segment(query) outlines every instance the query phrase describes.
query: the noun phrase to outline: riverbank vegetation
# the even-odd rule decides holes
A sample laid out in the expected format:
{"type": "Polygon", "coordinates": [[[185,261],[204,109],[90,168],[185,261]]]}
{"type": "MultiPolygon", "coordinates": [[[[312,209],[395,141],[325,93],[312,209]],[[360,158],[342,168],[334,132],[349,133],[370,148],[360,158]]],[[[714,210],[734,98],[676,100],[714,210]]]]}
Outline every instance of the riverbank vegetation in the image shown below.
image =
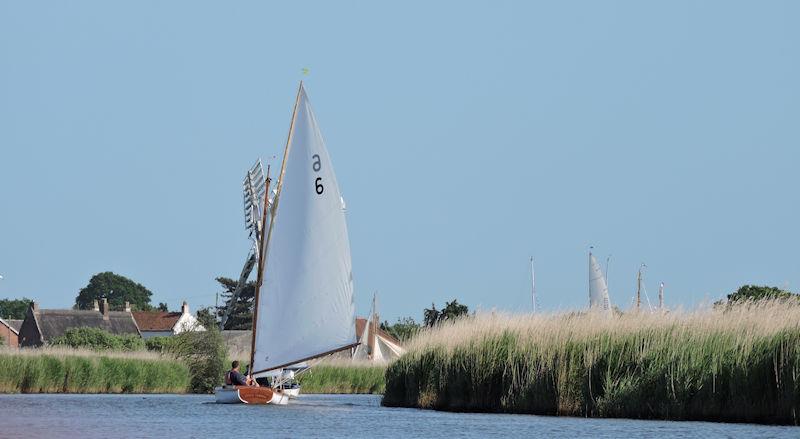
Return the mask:
{"type": "Polygon", "coordinates": [[[359,394],[383,394],[385,387],[385,377],[386,365],[376,365],[370,362],[355,362],[345,359],[340,360],[326,360],[314,365],[310,370],[299,375],[297,380],[301,383],[303,393],[359,394]]]}
{"type": "Polygon", "coordinates": [[[211,393],[216,385],[221,385],[226,361],[226,351],[220,332],[214,328],[208,331],[196,332],[184,332],[172,337],[157,337],[145,341],[135,336],[119,336],[94,328],[79,328],[66,331],[64,335],[53,340],[49,347],[41,348],[9,349],[0,351],[0,392],[20,392],[121,393],[211,393]]]}
{"type": "Polygon", "coordinates": [[[101,352],[85,349],[76,349],[60,347],[30,349],[0,349],[0,393],[184,393],[189,389],[190,375],[187,366],[174,358],[144,351],[136,352],[101,352]]]}
{"type": "Polygon", "coordinates": [[[425,330],[410,342],[407,353],[387,368],[384,405],[459,411],[505,412],[553,415],[797,424],[800,411],[800,307],[796,301],[768,301],[684,312],[626,314],[609,318],[605,315],[579,313],[517,316],[486,312],[425,330]]]}

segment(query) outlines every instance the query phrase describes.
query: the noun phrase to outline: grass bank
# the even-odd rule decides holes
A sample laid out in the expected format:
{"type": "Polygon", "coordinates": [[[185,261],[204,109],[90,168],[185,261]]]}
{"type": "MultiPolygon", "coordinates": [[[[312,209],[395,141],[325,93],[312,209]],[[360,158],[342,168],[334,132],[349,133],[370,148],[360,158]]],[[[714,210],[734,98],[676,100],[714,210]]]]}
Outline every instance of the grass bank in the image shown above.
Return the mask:
{"type": "Polygon", "coordinates": [[[410,343],[408,353],[388,367],[383,405],[459,411],[503,412],[577,416],[797,424],[800,411],[800,307],[790,304],[762,303],[741,306],[731,309],[713,309],[663,314],[631,314],[610,318],[598,315],[574,314],[519,316],[481,314],[422,333],[410,343]]]}
{"type": "Polygon", "coordinates": [[[186,366],[177,360],[157,354],[145,352],[100,352],[62,348],[40,348],[36,349],[0,349],[0,393],[185,393],[190,385],[190,373],[186,366]]]}
{"type": "Polygon", "coordinates": [[[309,371],[299,375],[298,380],[302,386],[302,393],[363,394],[383,394],[385,387],[385,377],[386,365],[377,365],[359,363],[346,360],[329,360],[314,365],[309,371]]]}

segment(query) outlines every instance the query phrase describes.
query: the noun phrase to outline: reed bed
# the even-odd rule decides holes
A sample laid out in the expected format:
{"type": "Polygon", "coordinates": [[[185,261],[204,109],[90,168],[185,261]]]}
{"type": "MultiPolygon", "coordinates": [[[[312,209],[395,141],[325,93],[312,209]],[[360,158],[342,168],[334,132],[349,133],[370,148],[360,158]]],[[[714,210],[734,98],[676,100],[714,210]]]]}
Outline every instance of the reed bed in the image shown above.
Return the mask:
{"type": "Polygon", "coordinates": [[[185,393],[189,387],[190,375],[186,366],[174,358],[148,352],[99,352],[88,350],[60,348],[39,348],[35,349],[0,349],[0,393],[185,393]]]}
{"type": "Polygon", "coordinates": [[[379,394],[384,393],[386,365],[375,365],[341,360],[343,361],[327,361],[316,364],[310,370],[299,375],[297,380],[302,384],[302,393],[360,394],[379,394]]]}
{"type": "Polygon", "coordinates": [[[590,313],[519,315],[483,313],[422,332],[409,343],[407,353],[388,367],[383,405],[459,411],[501,412],[578,416],[797,424],[800,405],[800,306],[790,303],[763,302],[730,307],[699,309],[691,312],[675,311],[661,314],[633,313],[612,317],[590,313]]]}

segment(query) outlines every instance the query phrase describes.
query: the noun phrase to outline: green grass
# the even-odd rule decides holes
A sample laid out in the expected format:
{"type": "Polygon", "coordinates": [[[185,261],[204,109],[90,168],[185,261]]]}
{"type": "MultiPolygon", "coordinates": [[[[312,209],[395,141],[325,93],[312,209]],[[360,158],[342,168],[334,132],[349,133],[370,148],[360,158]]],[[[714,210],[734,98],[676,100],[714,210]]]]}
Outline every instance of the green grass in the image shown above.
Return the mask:
{"type": "Polygon", "coordinates": [[[109,355],[87,351],[43,350],[0,350],[0,393],[185,393],[189,387],[190,375],[186,366],[174,359],[153,355],[133,354],[126,356],[121,354],[109,355]]]}
{"type": "Polygon", "coordinates": [[[309,371],[299,375],[298,380],[301,384],[303,393],[363,394],[378,394],[383,393],[385,388],[384,375],[386,370],[386,366],[376,366],[348,365],[342,364],[328,365],[324,364],[313,366],[309,371]]]}
{"type": "Polygon", "coordinates": [[[784,305],[753,305],[737,310],[712,310],[687,314],[657,315],[630,315],[609,319],[586,315],[557,315],[533,317],[477,316],[421,335],[406,354],[388,367],[383,405],[459,411],[504,412],[550,415],[798,424],[800,411],[800,307],[784,305]]]}

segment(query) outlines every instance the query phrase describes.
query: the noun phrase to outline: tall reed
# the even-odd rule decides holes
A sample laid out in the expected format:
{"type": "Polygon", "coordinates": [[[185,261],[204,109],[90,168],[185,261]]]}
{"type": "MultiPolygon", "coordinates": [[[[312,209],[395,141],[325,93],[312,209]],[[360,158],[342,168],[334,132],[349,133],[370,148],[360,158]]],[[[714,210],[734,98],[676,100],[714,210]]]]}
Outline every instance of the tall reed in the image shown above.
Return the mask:
{"type": "Polygon", "coordinates": [[[186,366],[173,358],[145,352],[124,353],[120,352],[108,353],[99,353],[94,351],[59,348],[42,348],[38,349],[0,349],[0,393],[185,393],[189,387],[190,375],[186,366]]]}
{"type": "Polygon", "coordinates": [[[797,424],[800,400],[800,305],[773,302],[747,304],[730,308],[656,314],[627,314],[611,318],[594,314],[510,315],[487,312],[424,332],[410,342],[408,353],[388,367],[383,405],[463,411],[509,412],[554,415],[702,420],[797,424]]]}
{"type": "Polygon", "coordinates": [[[386,365],[353,362],[349,360],[328,360],[314,365],[310,370],[299,375],[298,380],[301,384],[303,393],[365,394],[383,393],[385,386],[384,376],[386,369],[386,365]]]}

